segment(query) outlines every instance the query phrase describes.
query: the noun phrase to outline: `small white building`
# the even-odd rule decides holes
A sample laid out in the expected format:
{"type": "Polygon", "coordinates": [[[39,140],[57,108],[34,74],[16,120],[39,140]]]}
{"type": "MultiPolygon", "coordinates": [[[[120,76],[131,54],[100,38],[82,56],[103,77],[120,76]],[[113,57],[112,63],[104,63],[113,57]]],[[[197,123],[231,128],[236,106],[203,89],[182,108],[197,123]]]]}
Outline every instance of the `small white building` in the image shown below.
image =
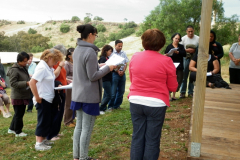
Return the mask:
{"type": "MultiPolygon", "coordinates": [[[[17,55],[20,53],[16,52],[0,52],[0,57],[2,65],[3,64],[6,75],[8,70],[14,63],[18,62],[17,61],[17,55]]],[[[33,57],[33,62],[34,62],[38,63],[40,60],[40,59],[33,57]]],[[[7,75],[5,80],[8,85],[10,85],[9,81],[9,77],[8,79],[7,75]]]]}

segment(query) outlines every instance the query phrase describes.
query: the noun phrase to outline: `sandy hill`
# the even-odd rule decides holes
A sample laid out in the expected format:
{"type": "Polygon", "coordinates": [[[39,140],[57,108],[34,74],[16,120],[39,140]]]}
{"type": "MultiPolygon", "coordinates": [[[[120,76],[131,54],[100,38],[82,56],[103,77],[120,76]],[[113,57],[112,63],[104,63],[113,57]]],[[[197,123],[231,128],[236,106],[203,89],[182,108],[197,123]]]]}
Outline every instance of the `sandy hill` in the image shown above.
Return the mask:
{"type": "MultiPolygon", "coordinates": [[[[6,36],[11,36],[19,31],[23,31],[27,32],[29,28],[32,28],[38,31],[36,32],[50,38],[50,42],[48,42],[54,44],[52,45],[62,44],[67,48],[71,47],[75,47],[77,38],[81,35],[76,31],[76,27],[84,22],[80,21],[75,23],[65,23],[69,25],[70,25],[70,30],[68,33],[64,33],[60,32],[60,27],[63,22],[64,21],[49,21],[43,24],[34,22],[27,22],[24,24],[18,24],[15,22],[10,23],[12,24],[2,26],[0,27],[0,31],[4,31],[6,36]]],[[[140,37],[136,37],[134,33],[133,35],[130,36],[122,39],[124,44],[123,46],[123,50],[127,52],[127,54],[132,54],[142,49],[142,46],[140,37]]],[[[98,22],[91,22],[93,23],[100,24],[104,24],[107,30],[104,34],[104,35],[108,37],[110,33],[116,33],[120,30],[117,25],[120,23],[110,22],[102,22],[96,21],[98,22]]],[[[108,43],[112,46],[114,46],[114,42],[112,42],[108,43]]],[[[42,53],[38,53],[40,54],[36,54],[37,58],[42,53]]]]}

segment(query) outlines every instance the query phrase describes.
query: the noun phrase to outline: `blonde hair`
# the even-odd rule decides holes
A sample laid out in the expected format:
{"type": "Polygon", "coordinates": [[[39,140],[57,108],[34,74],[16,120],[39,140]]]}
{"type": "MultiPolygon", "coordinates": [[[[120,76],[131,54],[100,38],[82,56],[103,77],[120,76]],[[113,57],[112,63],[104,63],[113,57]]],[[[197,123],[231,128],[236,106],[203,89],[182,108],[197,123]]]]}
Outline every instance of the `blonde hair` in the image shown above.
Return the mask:
{"type": "Polygon", "coordinates": [[[63,60],[63,55],[59,50],[55,49],[51,48],[53,49],[48,49],[43,52],[40,58],[40,59],[45,61],[47,63],[49,57],[51,57],[55,60],[54,61],[58,62],[63,60]]]}

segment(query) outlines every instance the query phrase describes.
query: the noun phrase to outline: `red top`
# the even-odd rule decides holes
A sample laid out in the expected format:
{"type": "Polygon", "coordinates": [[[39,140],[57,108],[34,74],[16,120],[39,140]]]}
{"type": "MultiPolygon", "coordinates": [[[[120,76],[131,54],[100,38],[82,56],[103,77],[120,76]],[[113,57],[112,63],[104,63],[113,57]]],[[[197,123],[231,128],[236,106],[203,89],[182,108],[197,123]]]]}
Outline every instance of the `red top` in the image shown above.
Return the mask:
{"type": "MultiPolygon", "coordinates": [[[[62,66],[59,76],[54,80],[56,80],[61,82],[63,86],[66,85],[67,85],[66,75],[66,71],[64,67],[65,66],[62,66]]],[[[56,69],[59,65],[60,62],[57,63],[57,64],[52,67],[55,69],[56,71],[56,69]]]]}
{"type": "MultiPolygon", "coordinates": [[[[4,83],[6,81],[2,78],[0,78],[0,80],[4,83]]],[[[0,90],[4,90],[4,89],[0,84],[0,90]]],[[[6,84],[5,83],[5,85],[6,85],[6,84]]]]}
{"type": "Polygon", "coordinates": [[[132,57],[129,66],[129,72],[131,84],[130,88],[130,92],[128,96],[128,97],[133,96],[139,96],[150,97],[160,99],[168,106],[170,106],[169,99],[169,92],[175,92],[177,89],[178,85],[176,73],[176,69],[171,58],[163,55],[155,51],[147,50],[144,51],[135,53],[132,57]]]}

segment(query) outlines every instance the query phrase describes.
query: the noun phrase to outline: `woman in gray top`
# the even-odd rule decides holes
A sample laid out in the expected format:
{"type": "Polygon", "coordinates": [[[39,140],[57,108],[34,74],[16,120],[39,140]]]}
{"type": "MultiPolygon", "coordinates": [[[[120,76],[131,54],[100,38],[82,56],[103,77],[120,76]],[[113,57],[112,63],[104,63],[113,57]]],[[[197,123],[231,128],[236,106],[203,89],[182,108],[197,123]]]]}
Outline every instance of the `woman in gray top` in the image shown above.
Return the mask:
{"type": "Polygon", "coordinates": [[[97,59],[97,52],[100,50],[93,44],[97,36],[97,29],[89,24],[77,26],[77,31],[81,34],[81,38],[78,38],[77,42],[77,46],[74,51],[73,56],[73,79],[72,96],[71,109],[76,110],[77,114],[77,121],[76,126],[74,131],[73,144],[73,156],[74,160],[93,160],[93,158],[88,157],[88,149],[90,141],[91,134],[94,124],[97,115],[99,115],[99,103],[101,102],[102,90],[102,82],[101,78],[114,69],[117,66],[106,66],[99,71],[99,65],[97,59]]]}
{"type": "Polygon", "coordinates": [[[230,49],[229,54],[230,60],[229,71],[230,79],[230,83],[236,84],[240,84],[240,33],[238,37],[238,42],[233,44],[230,49]]]}

